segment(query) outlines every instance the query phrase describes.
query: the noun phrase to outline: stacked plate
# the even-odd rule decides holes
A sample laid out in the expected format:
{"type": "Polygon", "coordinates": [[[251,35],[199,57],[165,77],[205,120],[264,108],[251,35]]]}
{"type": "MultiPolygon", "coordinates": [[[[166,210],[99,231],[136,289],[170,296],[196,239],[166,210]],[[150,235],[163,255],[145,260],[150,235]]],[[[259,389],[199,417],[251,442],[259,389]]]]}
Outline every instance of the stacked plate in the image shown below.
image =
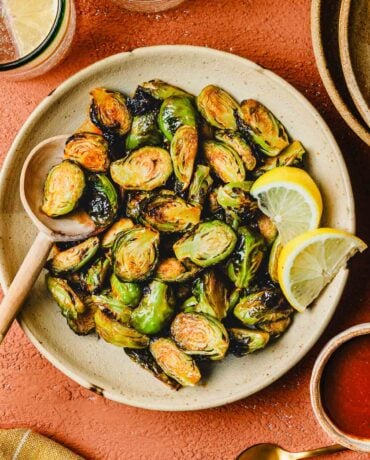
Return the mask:
{"type": "Polygon", "coordinates": [[[311,8],[311,27],[313,47],[318,68],[325,87],[333,103],[351,129],[366,143],[370,146],[370,32],[369,28],[370,20],[370,5],[368,0],[313,0],[311,8]]]}

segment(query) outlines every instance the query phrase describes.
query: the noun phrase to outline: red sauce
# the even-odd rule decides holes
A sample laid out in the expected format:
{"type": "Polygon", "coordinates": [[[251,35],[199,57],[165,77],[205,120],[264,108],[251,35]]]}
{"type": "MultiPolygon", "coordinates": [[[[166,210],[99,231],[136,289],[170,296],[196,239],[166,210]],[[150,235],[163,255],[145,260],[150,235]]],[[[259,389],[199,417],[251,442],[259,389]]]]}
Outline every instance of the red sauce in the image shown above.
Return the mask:
{"type": "Polygon", "coordinates": [[[332,421],[340,430],[350,435],[361,438],[370,439],[370,333],[353,339],[341,346],[333,355],[330,359],[324,371],[321,387],[321,391],[324,408],[332,421]]]}

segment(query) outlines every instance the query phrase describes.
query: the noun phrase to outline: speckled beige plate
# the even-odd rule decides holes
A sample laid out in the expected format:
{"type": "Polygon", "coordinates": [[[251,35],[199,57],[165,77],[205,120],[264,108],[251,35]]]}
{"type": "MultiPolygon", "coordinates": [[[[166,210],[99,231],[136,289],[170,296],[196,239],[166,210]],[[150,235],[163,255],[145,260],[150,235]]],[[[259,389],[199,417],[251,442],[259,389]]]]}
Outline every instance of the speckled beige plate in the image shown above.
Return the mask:
{"type": "MultiPolygon", "coordinates": [[[[309,170],[320,186],[325,202],[324,224],[354,232],[354,204],[348,175],[339,149],[325,122],[305,98],[286,82],[274,74],[245,59],[211,49],[185,46],[158,46],[113,56],[91,66],[67,80],[39,105],[31,115],[17,136],[4,164],[0,187],[0,266],[1,284],[5,290],[37,232],[22,209],[18,192],[20,171],[25,158],[32,147],[45,138],[59,134],[72,132],[84,119],[89,89],[101,85],[131,93],[139,82],[155,78],[167,80],[193,93],[199,93],[202,87],[210,83],[222,86],[238,99],[253,97],[265,104],[279,117],[293,137],[301,140],[309,152],[309,170]]],[[[96,336],[79,337],[70,330],[46,291],[43,276],[38,280],[20,318],[21,326],[34,345],[60,370],[80,384],[116,401],[145,408],[164,410],[187,410],[214,407],[237,400],[252,394],[272,383],[300,360],[317,340],[333,315],[346,281],[348,271],[342,270],[312,308],[303,314],[297,314],[292,326],[283,338],[264,351],[244,358],[229,357],[220,363],[214,364],[204,386],[182,389],[178,393],[168,389],[127,358],[122,350],[98,340],[96,336]]]]}

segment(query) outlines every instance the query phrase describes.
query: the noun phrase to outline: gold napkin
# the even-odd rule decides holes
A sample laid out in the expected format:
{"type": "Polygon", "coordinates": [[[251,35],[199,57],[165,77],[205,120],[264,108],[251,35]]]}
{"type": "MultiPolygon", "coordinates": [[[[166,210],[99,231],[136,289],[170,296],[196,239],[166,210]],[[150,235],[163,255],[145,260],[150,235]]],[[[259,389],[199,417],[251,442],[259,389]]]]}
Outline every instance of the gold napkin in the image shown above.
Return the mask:
{"type": "Polygon", "coordinates": [[[83,458],[75,454],[68,449],[46,437],[43,436],[28,429],[0,429],[0,460],[83,460],[83,458]]]}

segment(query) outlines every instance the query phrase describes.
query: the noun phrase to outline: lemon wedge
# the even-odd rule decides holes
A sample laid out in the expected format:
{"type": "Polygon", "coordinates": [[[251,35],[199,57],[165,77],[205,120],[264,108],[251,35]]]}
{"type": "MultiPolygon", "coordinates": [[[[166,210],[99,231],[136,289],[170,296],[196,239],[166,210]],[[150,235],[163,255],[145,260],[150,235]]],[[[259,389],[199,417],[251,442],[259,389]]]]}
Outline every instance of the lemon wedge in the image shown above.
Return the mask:
{"type": "Polygon", "coordinates": [[[324,287],[333,279],[340,269],[346,266],[346,262],[357,252],[362,252],[368,247],[362,240],[351,234],[344,231],[330,228],[321,228],[306,232],[289,241],[282,249],[278,259],[278,278],[280,286],[286,298],[293,308],[301,312],[317,298],[324,287]]]}
{"type": "Polygon", "coordinates": [[[320,192],[317,186],[308,173],[301,169],[293,167],[286,167],[282,166],[273,169],[265,173],[255,181],[250,191],[251,195],[258,201],[258,205],[261,211],[272,219],[278,230],[280,238],[281,244],[284,245],[290,240],[305,231],[317,228],[319,225],[322,212],[322,200],[320,192]]]}

